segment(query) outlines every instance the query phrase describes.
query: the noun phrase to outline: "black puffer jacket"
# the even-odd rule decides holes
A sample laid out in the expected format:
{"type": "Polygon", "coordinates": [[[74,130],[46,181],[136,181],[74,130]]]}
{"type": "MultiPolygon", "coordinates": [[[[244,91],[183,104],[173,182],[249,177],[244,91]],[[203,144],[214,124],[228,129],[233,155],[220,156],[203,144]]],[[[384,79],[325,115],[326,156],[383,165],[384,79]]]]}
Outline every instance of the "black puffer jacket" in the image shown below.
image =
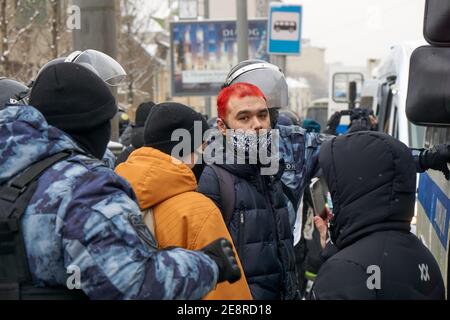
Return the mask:
{"type": "Polygon", "coordinates": [[[410,223],[414,213],[416,178],[415,165],[410,151],[404,144],[385,134],[374,132],[359,132],[338,137],[322,145],[319,161],[332,195],[335,215],[331,222],[330,233],[337,251],[320,269],[311,296],[316,299],[441,299],[445,297],[442,277],[437,263],[427,248],[410,231],[410,223]]]}
{"type": "MultiPolygon", "coordinates": [[[[283,193],[280,177],[264,176],[260,175],[260,168],[256,165],[226,165],[219,165],[234,176],[235,205],[233,214],[227,227],[231,235],[244,269],[251,292],[254,299],[263,300],[294,299],[299,297],[298,287],[295,268],[295,258],[293,246],[293,236],[289,221],[286,197],[283,193]]],[[[222,212],[224,210],[218,177],[211,167],[206,167],[200,180],[198,190],[213,200],[222,212]]]]}

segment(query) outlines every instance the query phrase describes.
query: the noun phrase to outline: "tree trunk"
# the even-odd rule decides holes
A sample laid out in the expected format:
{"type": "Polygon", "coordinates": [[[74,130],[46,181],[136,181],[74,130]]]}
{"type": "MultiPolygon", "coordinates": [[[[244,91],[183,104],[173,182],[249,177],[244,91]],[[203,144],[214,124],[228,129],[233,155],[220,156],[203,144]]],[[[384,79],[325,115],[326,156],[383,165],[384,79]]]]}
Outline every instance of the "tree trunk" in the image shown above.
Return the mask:
{"type": "Polygon", "coordinates": [[[0,59],[0,63],[3,67],[3,72],[5,76],[9,76],[9,59],[8,54],[9,56],[8,31],[7,6],[7,0],[0,0],[0,38],[1,46],[0,59]]]}
{"type": "Polygon", "coordinates": [[[52,0],[51,7],[52,5],[52,22],[51,20],[52,28],[51,26],[52,34],[52,58],[55,59],[59,57],[58,42],[59,42],[60,34],[60,29],[59,31],[60,26],[61,6],[61,4],[59,0],[52,0]]]}

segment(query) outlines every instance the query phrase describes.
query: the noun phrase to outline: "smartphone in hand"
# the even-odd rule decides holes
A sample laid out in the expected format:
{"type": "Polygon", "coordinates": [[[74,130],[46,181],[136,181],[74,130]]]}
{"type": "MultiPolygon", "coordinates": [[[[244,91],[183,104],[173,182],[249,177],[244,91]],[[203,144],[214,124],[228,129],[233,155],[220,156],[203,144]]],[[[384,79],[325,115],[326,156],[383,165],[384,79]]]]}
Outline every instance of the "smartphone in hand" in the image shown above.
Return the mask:
{"type": "Polygon", "coordinates": [[[328,214],[329,210],[326,206],[327,200],[328,189],[323,181],[320,180],[320,178],[313,178],[310,185],[310,190],[312,201],[314,213],[315,216],[320,216],[324,220],[328,219],[328,214]]]}

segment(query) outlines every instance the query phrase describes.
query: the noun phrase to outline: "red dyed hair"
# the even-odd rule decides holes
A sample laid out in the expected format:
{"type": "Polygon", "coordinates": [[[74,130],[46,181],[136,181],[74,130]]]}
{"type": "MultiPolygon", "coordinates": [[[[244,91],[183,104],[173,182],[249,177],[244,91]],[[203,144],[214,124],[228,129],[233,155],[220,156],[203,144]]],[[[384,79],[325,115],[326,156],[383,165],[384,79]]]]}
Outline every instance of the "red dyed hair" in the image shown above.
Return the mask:
{"type": "Polygon", "coordinates": [[[228,105],[229,101],[232,97],[244,98],[245,97],[260,97],[267,101],[266,97],[260,89],[256,86],[249,83],[236,83],[223,89],[219,94],[218,99],[217,97],[218,116],[223,119],[225,118],[228,105]]]}

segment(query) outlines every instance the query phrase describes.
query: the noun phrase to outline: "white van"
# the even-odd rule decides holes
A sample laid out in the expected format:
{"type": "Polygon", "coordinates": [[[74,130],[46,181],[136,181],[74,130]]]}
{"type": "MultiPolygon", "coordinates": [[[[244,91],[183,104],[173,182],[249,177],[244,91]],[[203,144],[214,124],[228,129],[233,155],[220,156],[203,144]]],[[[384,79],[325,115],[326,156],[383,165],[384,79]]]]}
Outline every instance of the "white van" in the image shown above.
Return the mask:
{"type": "Polygon", "coordinates": [[[425,44],[424,42],[411,42],[393,46],[387,57],[381,61],[380,65],[375,69],[374,74],[379,86],[375,113],[379,122],[379,130],[395,137],[410,147],[419,148],[423,147],[425,134],[425,128],[416,126],[407,120],[406,111],[405,112],[408,87],[410,58],[413,51],[418,47],[425,44]]]}

